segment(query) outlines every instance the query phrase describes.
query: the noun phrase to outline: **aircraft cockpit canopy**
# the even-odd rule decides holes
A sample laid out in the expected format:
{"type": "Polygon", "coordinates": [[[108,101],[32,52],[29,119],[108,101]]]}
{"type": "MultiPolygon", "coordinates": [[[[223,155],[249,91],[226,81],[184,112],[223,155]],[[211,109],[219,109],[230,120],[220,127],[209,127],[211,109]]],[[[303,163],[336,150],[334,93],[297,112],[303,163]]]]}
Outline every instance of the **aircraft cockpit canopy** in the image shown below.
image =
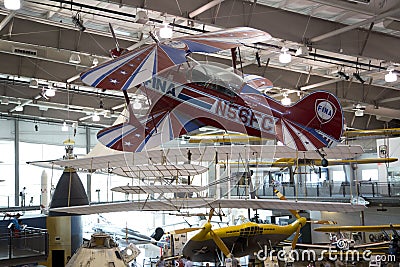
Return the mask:
{"type": "Polygon", "coordinates": [[[194,83],[201,84],[201,85],[228,95],[233,96],[239,93],[244,83],[244,79],[238,74],[234,72],[226,66],[223,67],[212,64],[205,63],[203,64],[199,64],[194,66],[188,74],[190,74],[189,80],[194,83]]]}

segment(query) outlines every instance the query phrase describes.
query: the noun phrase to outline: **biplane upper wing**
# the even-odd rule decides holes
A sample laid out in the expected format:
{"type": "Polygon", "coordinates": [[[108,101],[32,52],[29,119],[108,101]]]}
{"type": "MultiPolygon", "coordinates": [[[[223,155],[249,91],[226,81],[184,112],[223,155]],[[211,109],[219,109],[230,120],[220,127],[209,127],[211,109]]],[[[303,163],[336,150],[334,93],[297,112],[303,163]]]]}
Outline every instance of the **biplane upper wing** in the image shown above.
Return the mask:
{"type": "Polygon", "coordinates": [[[91,69],[81,74],[81,79],[84,83],[94,87],[113,90],[126,90],[144,82],[159,72],[172,66],[181,64],[186,61],[186,55],[193,52],[200,52],[211,53],[248,44],[265,41],[271,38],[268,33],[248,27],[240,27],[231,29],[224,30],[192,36],[178,38],[152,44],[136,49],[121,56],[91,69]]]}
{"type": "MultiPolygon", "coordinates": [[[[222,159],[237,160],[243,158],[252,159],[286,158],[298,156],[315,159],[321,157],[317,152],[313,151],[298,152],[286,146],[262,145],[247,145],[233,146],[229,145],[221,146],[205,146],[189,147],[161,148],[153,149],[136,153],[124,152],[113,153],[113,150],[107,148],[102,145],[98,145],[105,148],[104,152],[93,154],[83,158],[68,160],[58,160],[52,161],[52,164],[64,167],[73,167],[77,169],[84,169],[91,170],[111,168],[126,166],[132,166],[144,164],[157,164],[164,163],[167,158],[169,162],[184,162],[188,161],[188,154],[191,154],[191,162],[215,161],[215,154],[224,155],[222,159]]],[[[361,146],[355,146],[339,145],[335,147],[323,149],[328,158],[352,158],[364,152],[361,146]]]]}
{"type": "Polygon", "coordinates": [[[280,209],[285,210],[314,210],[342,212],[355,212],[364,210],[366,207],[363,205],[346,203],[334,202],[297,201],[289,200],[283,201],[272,199],[224,199],[194,198],[174,198],[176,199],[148,200],[101,204],[67,207],[50,209],[51,211],[58,212],[63,212],[73,214],[89,214],[115,212],[136,211],[173,211],[185,209],[208,207],[233,208],[271,209],[272,210],[280,209]]]}
{"type": "Polygon", "coordinates": [[[400,230],[400,224],[392,224],[394,225],[388,224],[390,225],[381,225],[361,226],[330,226],[315,228],[314,231],[323,232],[335,232],[333,233],[342,232],[379,232],[383,230],[400,230]]]}

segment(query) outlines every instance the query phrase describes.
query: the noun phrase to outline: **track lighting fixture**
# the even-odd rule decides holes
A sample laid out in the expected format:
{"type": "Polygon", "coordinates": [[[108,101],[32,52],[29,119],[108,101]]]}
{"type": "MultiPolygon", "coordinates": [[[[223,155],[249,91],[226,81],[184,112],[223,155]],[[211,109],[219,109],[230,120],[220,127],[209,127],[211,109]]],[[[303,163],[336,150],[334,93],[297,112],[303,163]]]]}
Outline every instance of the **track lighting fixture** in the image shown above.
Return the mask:
{"type": "Polygon", "coordinates": [[[96,113],[98,112],[95,112],[92,117],[92,121],[96,122],[100,121],[100,116],[96,113]]]}
{"type": "Polygon", "coordinates": [[[64,120],[63,125],[61,129],[63,132],[67,132],[68,130],[68,126],[66,122],[64,120]]]}
{"type": "Polygon", "coordinates": [[[19,0],[4,0],[4,6],[6,9],[13,10],[17,10],[21,8],[21,1],[19,0]]]}
{"type": "Polygon", "coordinates": [[[283,94],[283,98],[281,100],[281,104],[285,106],[289,106],[291,104],[291,100],[288,96],[288,93],[284,92],[283,94]]]}
{"type": "Polygon", "coordinates": [[[397,75],[398,74],[394,73],[394,68],[393,66],[389,66],[387,69],[388,73],[385,76],[385,81],[389,83],[397,81],[397,75]]]}
{"type": "Polygon", "coordinates": [[[86,28],[83,24],[83,21],[80,16],[80,13],[78,13],[72,17],[72,21],[77,28],[79,28],[80,32],[81,30],[82,32],[86,30],[86,28]]]}
{"type": "Polygon", "coordinates": [[[357,72],[353,74],[354,77],[363,84],[365,83],[365,80],[360,76],[361,75],[357,72]]]}
{"type": "Polygon", "coordinates": [[[72,52],[69,59],[69,62],[75,64],[79,64],[81,63],[81,59],[79,54],[76,52],[72,52]]]}
{"type": "Polygon", "coordinates": [[[291,62],[291,55],[292,54],[288,53],[289,49],[285,47],[282,47],[281,52],[279,56],[279,59],[280,63],[287,64],[291,62]]]}
{"type": "Polygon", "coordinates": [[[55,90],[51,87],[45,90],[45,95],[48,97],[54,97],[55,95],[55,90]]]}
{"type": "Polygon", "coordinates": [[[295,56],[307,56],[309,55],[309,51],[307,46],[305,45],[301,45],[303,46],[299,46],[295,53],[295,56]]]}
{"type": "Polygon", "coordinates": [[[349,80],[350,77],[346,73],[342,71],[339,71],[337,72],[340,78],[347,80],[349,80]]]}
{"type": "Polygon", "coordinates": [[[18,112],[22,112],[24,109],[24,107],[20,104],[18,105],[13,109],[18,112]]]}
{"type": "Polygon", "coordinates": [[[160,38],[167,39],[171,38],[173,34],[172,28],[166,23],[163,23],[162,27],[159,30],[159,34],[160,38]]]}

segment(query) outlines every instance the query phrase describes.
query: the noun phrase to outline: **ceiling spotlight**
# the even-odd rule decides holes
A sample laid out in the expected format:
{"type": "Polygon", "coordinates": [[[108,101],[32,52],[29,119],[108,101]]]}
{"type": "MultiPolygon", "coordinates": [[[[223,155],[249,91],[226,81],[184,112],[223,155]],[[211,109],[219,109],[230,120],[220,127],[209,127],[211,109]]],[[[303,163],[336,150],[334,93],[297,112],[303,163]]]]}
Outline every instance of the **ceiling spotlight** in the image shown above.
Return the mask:
{"type": "Polygon", "coordinates": [[[10,104],[9,103],[9,100],[6,98],[2,98],[1,100],[1,104],[6,105],[10,104]]]}
{"type": "Polygon", "coordinates": [[[62,125],[61,129],[63,132],[67,132],[68,130],[68,126],[66,122],[64,120],[63,127],[62,125]]]}
{"type": "Polygon", "coordinates": [[[348,75],[345,73],[341,71],[339,71],[337,72],[340,78],[347,80],[349,80],[349,75],[348,75]]]}
{"type": "Polygon", "coordinates": [[[295,56],[307,56],[309,55],[309,51],[307,46],[305,45],[303,45],[299,47],[298,48],[295,53],[295,56]]]}
{"type": "Polygon", "coordinates": [[[359,109],[355,110],[355,116],[358,117],[362,117],[364,115],[364,111],[362,109],[359,109]]]}
{"type": "Polygon", "coordinates": [[[13,109],[18,112],[22,112],[24,109],[24,107],[22,105],[18,105],[13,109]]]}
{"type": "Polygon", "coordinates": [[[72,17],[72,21],[77,28],[79,28],[79,30],[83,32],[84,30],[85,32],[86,28],[83,24],[83,20],[80,18],[80,14],[78,13],[72,17]]]}
{"type": "Polygon", "coordinates": [[[283,93],[283,98],[281,100],[281,104],[285,106],[289,106],[291,104],[291,100],[288,96],[288,93],[283,93]]]}
{"type": "Polygon", "coordinates": [[[359,73],[354,73],[353,76],[359,81],[363,84],[365,83],[365,80],[361,77],[359,73]]]}
{"type": "Polygon", "coordinates": [[[95,112],[92,117],[92,121],[96,122],[100,121],[100,116],[95,112]]]}
{"type": "Polygon", "coordinates": [[[97,58],[93,58],[92,63],[92,64],[94,67],[98,65],[99,61],[97,58]]]}
{"type": "Polygon", "coordinates": [[[70,58],[69,57],[69,62],[75,64],[80,64],[81,60],[79,54],[75,52],[72,52],[70,58]]]}
{"type": "Polygon", "coordinates": [[[29,87],[34,88],[38,88],[39,84],[38,80],[36,79],[31,79],[30,82],[29,87]]]}
{"type": "Polygon", "coordinates": [[[19,0],[4,0],[4,6],[6,9],[13,10],[17,10],[21,8],[21,1],[19,0]]]}
{"type": "Polygon", "coordinates": [[[279,56],[279,59],[280,63],[287,64],[291,62],[291,55],[292,54],[288,53],[289,49],[285,47],[282,47],[281,52],[279,56]]]}
{"type": "Polygon", "coordinates": [[[142,104],[137,100],[135,100],[135,102],[133,104],[133,109],[136,109],[137,110],[142,108],[142,104]]]}
{"type": "Polygon", "coordinates": [[[49,89],[46,89],[45,94],[47,97],[54,97],[55,95],[55,91],[56,93],[55,89],[51,88],[47,88],[49,89]]]}
{"type": "Polygon", "coordinates": [[[393,72],[395,67],[391,66],[387,68],[388,73],[385,76],[385,81],[388,82],[393,82],[397,81],[397,74],[393,72]]]}
{"type": "Polygon", "coordinates": [[[159,30],[159,34],[160,38],[162,38],[167,39],[172,37],[173,33],[172,28],[166,23],[164,23],[162,27],[159,30]]]}

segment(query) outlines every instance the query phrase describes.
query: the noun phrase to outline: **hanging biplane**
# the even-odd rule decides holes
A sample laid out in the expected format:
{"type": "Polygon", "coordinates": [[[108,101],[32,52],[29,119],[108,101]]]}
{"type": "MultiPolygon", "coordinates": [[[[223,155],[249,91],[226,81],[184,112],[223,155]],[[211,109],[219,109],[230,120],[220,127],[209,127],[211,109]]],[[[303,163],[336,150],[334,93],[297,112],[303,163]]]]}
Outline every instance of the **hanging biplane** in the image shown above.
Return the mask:
{"type": "MultiPolygon", "coordinates": [[[[268,165],[272,167],[278,167],[303,166],[320,166],[327,167],[322,159],[292,158],[281,158],[277,160],[272,162],[259,162],[256,164],[263,165],[268,165]]],[[[359,159],[328,159],[329,166],[336,165],[361,164],[384,163],[389,163],[394,162],[398,160],[397,158],[363,158],[359,159]]]]}
{"type": "Polygon", "coordinates": [[[400,256],[400,250],[399,243],[400,237],[397,231],[400,230],[400,224],[389,224],[387,225],[379,225],[357,226],[330,226],[315,228],[314,231],[330,233],[331,244],[323,247],[319,245],[315,245],[301,244],[307,247],[315,247],[320,246],[320,248],[331,248],[340,250],[359,249],[372,249],[376,247],[384,247],[389,254],[394,255],[400,256]],[[378,240],[380,241],[370,240],[375,242],[360,244],[356,244],[354,239],[345,237],[344,233],[352,233],[354,232],[383,232],[386,237],[386,240],[378,240]],[[393,232],[393,234],[391,237],[384,231],[389,230],[393,232]]]}
{"type": "Polygon", "coordinates": [[[264,32],[250,28],[234,28],[225,30],[192,36],[160,41],[156,36],[152,35],[155,43],[126,53],[117,58],[91,69],[81,74],[81,80],[88,85],[99,88],[113,90],[123,90],[130,112],[129,121],[104,129],[98,133],[98,141],[113,149],[134,152],[154,147],[206,125],[264,138],[276,138],[286,145],[299,151],[316,150],[333,146],[339,141],[343,130],[343,118],[342,109],[336,97],[328,92],[313,92],[296,103],[287,107],[257,90],[257,85],[245,82],[242,75],[212,64],[203,64],[189,59],[189,54],[197,52],[210,53],[268,40],[271,36],[264,32]],[[126,90],[140,85],[140,90],[146,95],[150,104],[149,112],[145,118],[138,118],[134,116],[126,90]]]}

